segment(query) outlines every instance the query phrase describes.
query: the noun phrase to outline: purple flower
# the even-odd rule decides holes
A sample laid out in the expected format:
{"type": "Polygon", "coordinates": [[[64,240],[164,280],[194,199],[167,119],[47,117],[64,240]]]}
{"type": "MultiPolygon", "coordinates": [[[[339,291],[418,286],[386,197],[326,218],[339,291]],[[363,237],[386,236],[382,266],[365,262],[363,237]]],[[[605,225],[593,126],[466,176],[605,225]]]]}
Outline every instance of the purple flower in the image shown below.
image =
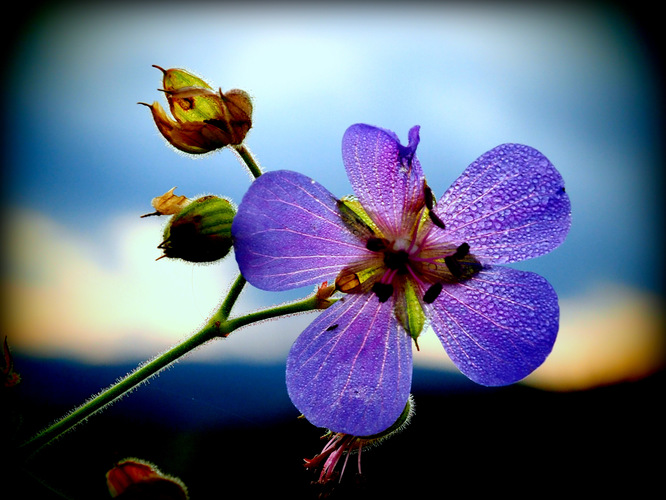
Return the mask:
{"type": "Polygon", "coordinates": [[[560,174],[540,152],[523,145],[505,144],[492,149],[470,165],[436,203],[415,154],[419,139],[419,126],[410,129],[408,146],[402,146],[394,132],[358,123],[347,130],[342,143],[343,160],[356,197],[339,199],[309,177],[290,171],[269,171],[254,182],[242,200],[232,226],[236,259],[247,281],[260,289],[279,291],[334,280],[343,297],[319,315],[293,344],[287,362],[287,389],[294,404],[312,424],[359,437],[377,433],[392,425],[405,407],[411,390],[412,345],[428,320],[450,357],[465,376],[482,385],[505,385],[520,380],[537,368],[551,351],[558,330],[559,312],[557,297],[549,283],[539,275],[499,266],[549,253],[563,241],[570,227],[570,204],[560,174]]]}

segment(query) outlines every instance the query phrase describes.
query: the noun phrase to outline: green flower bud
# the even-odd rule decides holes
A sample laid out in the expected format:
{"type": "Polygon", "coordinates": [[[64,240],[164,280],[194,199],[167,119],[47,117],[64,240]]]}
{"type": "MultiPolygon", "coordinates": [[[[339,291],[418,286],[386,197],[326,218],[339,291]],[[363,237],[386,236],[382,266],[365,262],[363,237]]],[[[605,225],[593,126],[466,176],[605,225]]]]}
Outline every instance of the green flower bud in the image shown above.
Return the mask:
{"type": "Polygon", "coordinates": [[[194,200],[188,204],[179,212],[172,216],[164,231],[164,241],[157,247],[164,251],[164,255],[160,257],[176,258],[191,262],[213,262],[226,256],[232,247],[231,226],[236,211],[232,203],[225,199],[215,196],[205,196],[194,200]]]}

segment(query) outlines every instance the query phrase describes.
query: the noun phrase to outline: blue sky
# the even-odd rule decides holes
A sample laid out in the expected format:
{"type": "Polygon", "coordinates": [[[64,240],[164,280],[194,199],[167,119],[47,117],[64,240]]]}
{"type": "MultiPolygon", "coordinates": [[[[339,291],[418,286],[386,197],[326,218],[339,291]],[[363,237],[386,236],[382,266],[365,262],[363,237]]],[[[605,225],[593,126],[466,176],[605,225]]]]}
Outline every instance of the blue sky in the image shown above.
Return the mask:
{"type": "MultiPolygon", "coordinates": [[[[236,270],[233,258],[212,266],[192,266],[163,259],[156,262],[163,220],[138,218],[151,210],[150,199],[178,185],[177,194],[219,193],[239,203],[251,180],[228,149],[195,160],[166,146],[141,102],[161,101],[161,73],[150,65],[187,68],[221,89],[242,88],[254,96],[254,127],[246,141],[266,170],[291,169],[310,175],[341,197],[350,192],[340,156],[340,141],[347,126],[360,121],[392,129],[404,140],[411,125],[421,125],[420,159],[430,185],[439,196],[471,161],[503,142],[527,143],[543,152],[563,174],[573,207],[573,225],[566,243],[548,256],[514,266],[547,276],[562,299],[562,354],[553,355],[555,367],[610,364],[606,358],[580,358],[604,346],[641,355],[653,349],[655,332],[661,333],[662,217],[658,199],[661,182],[658,75],[639,30],[619,12],[598,7],[550,6],[380,6],[311,7],[285,5],[246,7],[193,2],[181,8],[150,3],[46,8],[32,18],[10,51],[7,72],[5,177],[4,198],[8,247],[3,277],[7,312],[4,327],[17,349],[33,354],[71,356],[102,363],[118,357],[140,358],[162,350],[195,330],[216,305],[236,270]],[[632,341],[622,336],[624,330],[634,331],[632,341]]],[[[281,359],[310,316],[286,320],[276,335],[274,322],[210,349],[214,356],[250,360],[281,359]]],[[[298,297],[310,290],[280,296],[249,289],[238,306],[246,310],[298,297]]],[[[433,359],[443,358],[443,351],[433,343],[433,359]]]]}

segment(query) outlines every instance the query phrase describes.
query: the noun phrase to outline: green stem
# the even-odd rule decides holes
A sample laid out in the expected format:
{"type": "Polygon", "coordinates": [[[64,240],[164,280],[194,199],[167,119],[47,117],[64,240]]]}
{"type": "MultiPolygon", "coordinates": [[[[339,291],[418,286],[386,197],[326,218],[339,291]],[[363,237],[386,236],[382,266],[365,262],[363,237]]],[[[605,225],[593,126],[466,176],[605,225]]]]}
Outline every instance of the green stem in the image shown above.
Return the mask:
{"type": "Polygon", "coordinates": [[[246,145],[243,142],[242,144],[233,146],[233,147],[236,152],[244,162],[248,169],[255,179],[262,175],[262,171],[257,161],[246,145]]]}
{"type": "Polygon", "coordinates": [[[37,451],[42,447],[72,429],[90,416],[106,407],[175,361],[213,338],[209,328],[205,328],[196,334],[133,371],[124,378],[111,386],[50,426],[40,432],[22,445],[22,451],[28,456],[37,451]]]}
{"type": "Polygon", "coordinates": [[[258,322],[277,317],[283,316],[320,309],[320,301],[314,295],[305,299],[258,311],[236,318],[229,320],[221,326],[228,331],[227,335],[233,331],[249,324],[258,322]]]}
{"type": "Polygon", "coordinates": [[[222,321],[226,320],[228,318],[232,308],[246,283],[246,279],[240,274],[239,274],[227,293],[227,295],[217,312],[211,319],[222,321]]]}
{"type": "Polygon", "coordinates": [[[223,337],[244,326],[264,320],[318,309],[322,305],[315,295],[302,300],[258,311],[232,319],[227,318],[246,281],[240,275],[232,286],[227,296],[220,307],[201,330],[186,340],[138,368],[58,421],[40,432],[22,445],[22,451],[29,456],[84,421],[89,417],[117,400],[172,363],[178,360],[195,349],[216,338],[223,337]]]}

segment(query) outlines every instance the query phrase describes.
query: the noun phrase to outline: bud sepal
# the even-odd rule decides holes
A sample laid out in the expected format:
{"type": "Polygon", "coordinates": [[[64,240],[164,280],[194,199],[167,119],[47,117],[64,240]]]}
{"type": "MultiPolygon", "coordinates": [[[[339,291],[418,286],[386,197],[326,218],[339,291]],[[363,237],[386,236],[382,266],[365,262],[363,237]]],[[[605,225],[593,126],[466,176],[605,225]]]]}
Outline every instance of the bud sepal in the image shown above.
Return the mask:
{"type": "Polygon", "coordinates": [[[232,247],[231,226],[236,210],[234,206],[229,200],[212,195],[208,195],[193,200],[172,217],[165,228],[163,241],[158,247],[165,253],[161,257],[175,258],[196,263],[214,262],[226,256],[232,247]]]}

